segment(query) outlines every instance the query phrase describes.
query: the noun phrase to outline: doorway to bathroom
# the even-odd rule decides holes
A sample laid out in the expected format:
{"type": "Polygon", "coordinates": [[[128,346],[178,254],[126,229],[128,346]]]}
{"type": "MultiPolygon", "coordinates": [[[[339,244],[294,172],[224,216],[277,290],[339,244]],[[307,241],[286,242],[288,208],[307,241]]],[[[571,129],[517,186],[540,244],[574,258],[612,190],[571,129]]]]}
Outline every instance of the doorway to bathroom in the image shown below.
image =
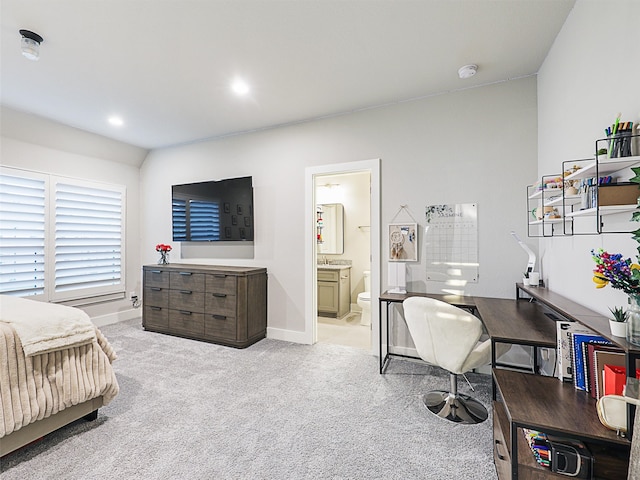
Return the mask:
{"type": "Polygon", "coordinates": [[[379,160],[307,168],[307,203],[309,219],[307,278],[307,294],[311,305],[306,315],[307,331],[310,335],[310,343],[329,343],[364,349],[375,353],[379,335],[377,299],[379,291],[379,160]]]}

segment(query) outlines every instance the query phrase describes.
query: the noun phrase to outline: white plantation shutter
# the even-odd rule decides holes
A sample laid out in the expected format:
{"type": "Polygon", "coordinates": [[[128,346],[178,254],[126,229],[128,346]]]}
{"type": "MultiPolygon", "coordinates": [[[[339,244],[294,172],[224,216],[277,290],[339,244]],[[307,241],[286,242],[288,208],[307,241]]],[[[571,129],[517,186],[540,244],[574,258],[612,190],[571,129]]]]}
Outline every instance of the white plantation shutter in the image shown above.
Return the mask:
{"type": "Polygon", "coordinates": [[[83,182],[71,181],[65,179],[55,181],[55,212],[54,231],[55,245],[54,290],[56,299],[77,298],[93,294],[103,294],[123,291],[122,266],[124,243],[123,226],[124,188],[96,186],[83,182]]]}
{"type": "Polygon", "coordinates": [[[123,274],[125,235],[124,227],[126,199],[124,186],[102,184],[32,172],[0,166],[0,293],[21,296],[36,295],[47,301],[83,300],[105,295],[122,294],[125,290],[123,274]]]}
{"type": "Polygon", "coordinates": [[[4,168],[0,174],[0,293],[22,296],[33,295],[43,295],[45,291],[45,233],[46,229],[45,202],[47,191],[47,176],[22,172],[17,175],[8,174],[4,168]]]}

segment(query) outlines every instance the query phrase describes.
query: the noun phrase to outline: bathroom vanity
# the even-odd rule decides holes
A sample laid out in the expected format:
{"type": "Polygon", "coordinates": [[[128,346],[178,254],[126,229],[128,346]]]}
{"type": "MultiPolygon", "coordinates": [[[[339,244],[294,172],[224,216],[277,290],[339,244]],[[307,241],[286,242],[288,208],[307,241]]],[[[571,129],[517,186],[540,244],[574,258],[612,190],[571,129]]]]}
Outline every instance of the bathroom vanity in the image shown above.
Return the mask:
{"type": "Polygon", "coordinates": [[[317,270],[317,306],[319,315],[340,318],[344,316],[350,312],[351,298],[351,288],[350,283],[351,265],[336,265],[328,264],[326,265],[318,265],[317,270]]]}

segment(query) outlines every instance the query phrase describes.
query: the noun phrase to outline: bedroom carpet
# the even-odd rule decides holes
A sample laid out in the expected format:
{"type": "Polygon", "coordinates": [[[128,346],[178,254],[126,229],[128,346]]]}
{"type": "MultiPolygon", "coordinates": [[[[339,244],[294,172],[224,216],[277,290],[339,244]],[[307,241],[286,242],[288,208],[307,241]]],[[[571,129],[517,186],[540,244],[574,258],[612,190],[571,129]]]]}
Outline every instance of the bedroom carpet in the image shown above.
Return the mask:
{"type": "MultiPolygon", "coordinates": [[[[41,441],[1,459],[2,480],[25,479],[317,479],[496,479],[492,450],[492,419],[475,426],[457,425],[432,415],[421,403],[420,394],[432,389],[447,389],[450,380],[444,371],[421,363],[393,358],[385,375],[378,374],[378,359],[363,350],[327,344],[308,346],[267,339],[241,350],[143,331],[137,319],[100,328],[119,355],[114,365],[121,391],[111,404],[101,409],[95,422],[78,421],[46,437],[41,441]]],[[[477,390],[472,394],[486,406],[490,404],[490,377],[483,375],[469,374],[477,390]]],[[[460,378],[459,388],[462,393],[470,393],[467,383],[460,378]]]]}

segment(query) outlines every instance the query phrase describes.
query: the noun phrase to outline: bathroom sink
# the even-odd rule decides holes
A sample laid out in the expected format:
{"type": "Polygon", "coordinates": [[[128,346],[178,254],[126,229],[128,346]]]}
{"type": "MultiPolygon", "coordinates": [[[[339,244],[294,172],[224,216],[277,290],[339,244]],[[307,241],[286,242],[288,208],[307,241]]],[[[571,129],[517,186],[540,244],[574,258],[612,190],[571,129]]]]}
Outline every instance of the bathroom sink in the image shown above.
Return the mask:
{"type": "Polygon", "coordinates": [[[349,265],[329,264],[318,264],[317,267],[319,269],[334,270],[338,270],[347,268],[351,268],[351,266],[349,265]]]}

